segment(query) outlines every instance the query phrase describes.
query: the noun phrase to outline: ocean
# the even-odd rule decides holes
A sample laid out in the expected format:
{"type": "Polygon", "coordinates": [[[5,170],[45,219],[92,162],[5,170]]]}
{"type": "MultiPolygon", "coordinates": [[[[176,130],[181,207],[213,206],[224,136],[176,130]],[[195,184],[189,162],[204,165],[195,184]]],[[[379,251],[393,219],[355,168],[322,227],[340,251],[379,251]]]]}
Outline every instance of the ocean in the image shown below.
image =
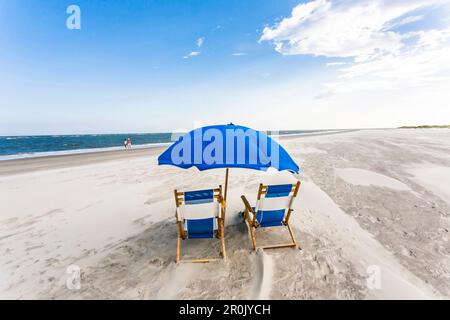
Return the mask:
{"type": "MultiPolygon", "coordinates": [[[[0,136],[0,160],[34,157],[50,155],[103,151],[119,149],[123,149],[123,141],[129,137],[132,141],[134,148],[148,147],[171,143],[172,133],[147,133],[145,134],[126,134],[64,135],[8,136],[0,136]]],[[[318,132],[327,130],[291,130],[287,131],[279,131],[279,135],[304,134],[318,132]]]]}

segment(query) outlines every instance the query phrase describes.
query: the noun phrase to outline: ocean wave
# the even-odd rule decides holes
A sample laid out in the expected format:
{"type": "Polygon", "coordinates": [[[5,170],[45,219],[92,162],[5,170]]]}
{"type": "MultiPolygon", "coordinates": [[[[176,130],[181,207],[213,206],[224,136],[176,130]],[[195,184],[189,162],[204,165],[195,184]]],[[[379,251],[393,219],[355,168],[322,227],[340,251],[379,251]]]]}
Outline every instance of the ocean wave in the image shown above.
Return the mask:
{"type": "MultiPolygon", "coordinates": [[[[27,136],[15,136],[13,137],[8,137],[4,138],[6,140],[17,140],[24,139],[28,139],[31,137],[27,136]]],[[[2,137],[0,137],[0,139],[3,139],[2,137]]]]}
{"type": "MultiPolygon", "coordinates": [[[[112,147],[96,148],[84,149],[64,150],[56,151],[34,152],[20,153],[9,155],[0,155],[0,161],[13,160],[19,159],[34,158],[53,156],[71,155],[78,154],[86,154],[99,152],[103,152],[124,150],[123,146],[118,147],[112,147]]],[[[149,143],[151,144],[134,145],[132,149],[144,149],[148,148],[149,149],[163,146],[167,146],[172,143],[149,143]]]]}
{"type": "MultiPolygon", "coordinates": [[[[120,150],[123,150],[123,139],[126,137],[131,137],[133,142],[133,149],[146,148],[169,145],[172,143],[170,133],[153,133],[151,134],[110,134],[74,135],[20,136],[8,136],[0,137],[0,160],[18,159],[36,157],[96,152],[120,150]],[[19,141],[22,139],[32,139],[30,140],[19,141]],[[11,139],[11,143],[6,141],[11,139]]],[[[311,134],[315,131],[283,131],[279,132],[279,136],[290,135],[306,135],[311,134]]]]}

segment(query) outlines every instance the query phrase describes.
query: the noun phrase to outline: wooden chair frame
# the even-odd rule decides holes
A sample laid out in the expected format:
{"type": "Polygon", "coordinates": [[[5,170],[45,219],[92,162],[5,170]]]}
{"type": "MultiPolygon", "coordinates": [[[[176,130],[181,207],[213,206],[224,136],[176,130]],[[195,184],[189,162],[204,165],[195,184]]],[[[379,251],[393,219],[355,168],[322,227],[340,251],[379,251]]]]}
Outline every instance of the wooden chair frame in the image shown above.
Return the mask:
{"type": "MultiPolygon", "coordinates": [[[[226,204],[222,192],[222,187],[220,184],[219,188],[213,189],[214,193],[214,201],[218,201],[220,205],[220,217],[217,218],[218,220],[217,230],[214,232],[215,238],[220,238],[221,242],[221,255],[223,259],[226,259],[226,253],[224,233],[225,210],[226,204]]],[[[212,258],[190,259],[192,260],[185,259],[181,259],[181,240],[187,239],[187,233],[183,227],[183,220],[180,221],[177,216],[178,233],[177,242],[176,263],[206,263],[214,261],[223,260],[216,258],[212,258]]],[[[180,192],[174,189],[174,193],[177,210],[183,204],[184,200],[184,192],[180,192]]]]}
{"type": "MultiPolygon", "coordinates": [[[[282,223],[283,226],[286,226],[289,232],[292,242],[288,243],[272,245],[265,246],[261,246],[257,247],[256,242],[256,236],[255,238],[256,229],[260,227],[260,226],[257,220],[257,212],[254,211],[246,197],[242,194],[241,198],[245,206],[244,220],[248,227],[252,244],[254,250],[261,249],[269,249],[289,247],[296,247],[300,248],[297,243],[289,221],[292,211],[295,211],[291,208],[286,209],[288,210],[282,223]],[[250,216],[251,212],[254,215],[252,220],[250,216]]],[[[259,201],[263,195],[267,194],[268,186],[260,184],[258,192],[257,200],[259,201]]],[[[299,180],[293,187],[291,191],[293,194],[293,199],[297,196],[301,183],[299,180]]]]}

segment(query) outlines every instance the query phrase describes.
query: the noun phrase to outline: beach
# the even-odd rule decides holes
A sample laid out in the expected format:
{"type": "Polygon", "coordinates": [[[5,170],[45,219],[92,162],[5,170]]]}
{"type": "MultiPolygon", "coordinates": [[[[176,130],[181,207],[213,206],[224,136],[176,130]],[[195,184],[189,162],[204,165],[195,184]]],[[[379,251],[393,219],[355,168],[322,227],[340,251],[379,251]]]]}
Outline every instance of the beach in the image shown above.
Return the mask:
{"type": "MultiPolygon", "coordinates": [[[[212,188],[224,183],[224,170],[213,170],[202,172],[157,165],[157,156],[166,149],[162,147],[0,161],[0,298],[7,299],[434,299],[450,299],[450,129],[381,129],[377,130],[358,130],[328,134],[281,137],[280,142],[300,166],[300,176],[238,169],[231,169],[230,174],[225,234],[228,260],[204,264],[175,264],[177,235],[173,189],[188,190],[212,188]],[[252,250],[247,229],[240,214],[244,209],[240,196],[244,194],[254,202],[260,181],[301,178],[302,184],[292,217],[292,224],[300,249],[252,250]],[[67,284],[72,270],[80,270],[80,288],[71,288],[67,284]],[[371,281],[374,274],[378,276],[374,286],[371,281]]],[[[211,256],[219,253],[220,240],[182,241],[182,253],[187,256],[211,256]]],[[[258,241],[262,244],[285,241],[289,236],[283,228],[257,230],[258,241]]]]}

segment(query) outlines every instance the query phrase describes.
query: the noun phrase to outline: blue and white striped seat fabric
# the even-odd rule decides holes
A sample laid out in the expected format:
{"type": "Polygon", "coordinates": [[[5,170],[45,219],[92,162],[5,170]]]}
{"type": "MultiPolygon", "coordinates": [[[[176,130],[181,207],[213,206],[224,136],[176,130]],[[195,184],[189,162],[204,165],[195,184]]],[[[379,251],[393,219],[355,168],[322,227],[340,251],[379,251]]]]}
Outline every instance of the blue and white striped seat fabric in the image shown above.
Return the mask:
{"type": "MultiPolygon", "coordinates": [[[[261,198],[257,202],[253,209],[256,214],[256,221],[260,227],[268,227],[281,226],[289,209],[292,207],[295,198],[293,195],[293,184],[285,184],[283,185],[271,185],[267,187],[267,192],[261,195],[261,198]]],[[[251,221],[253,219],[253,213],[249,212],[251,221]]]]}
{"type": "Polygon", "coordinates": [[[207,190],[191,191],[184,193],[184,201],[177,209],[177,217],[178,221],[182,222],[184,230],[187,234],[187,237],[192,239],[207,238],[214,238],[214,231],[218,230],[217,220],[220,216],[220,207],[219,202],[214,199],[214,189],[209,189],[207,190]]]}

